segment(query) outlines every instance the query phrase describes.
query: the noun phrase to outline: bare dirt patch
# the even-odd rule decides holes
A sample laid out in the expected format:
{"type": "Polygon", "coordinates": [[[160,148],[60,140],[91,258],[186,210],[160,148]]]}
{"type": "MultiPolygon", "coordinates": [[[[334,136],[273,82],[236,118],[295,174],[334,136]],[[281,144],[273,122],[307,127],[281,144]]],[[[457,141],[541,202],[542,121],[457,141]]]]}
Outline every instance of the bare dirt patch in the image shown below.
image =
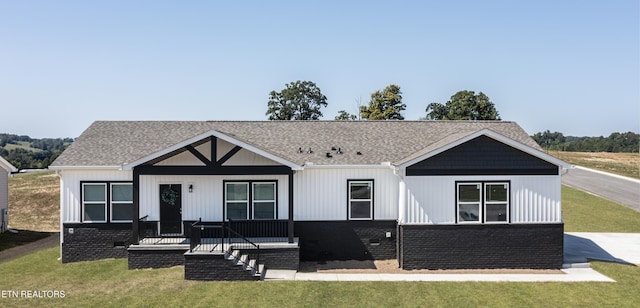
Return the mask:
{"type": "Polygon", "coordinates": [[[361,261],[357,260],[337,261],[307,262],[301,262],[299,272],[306,272],[331,273],[379,273],[402,274],[564,274],[559,270],[545,270],[523,269],[484,269],[462,270],[404,270],[398,267],[398,261],[393,259],[391,260],[367,260],[361,261]]]}

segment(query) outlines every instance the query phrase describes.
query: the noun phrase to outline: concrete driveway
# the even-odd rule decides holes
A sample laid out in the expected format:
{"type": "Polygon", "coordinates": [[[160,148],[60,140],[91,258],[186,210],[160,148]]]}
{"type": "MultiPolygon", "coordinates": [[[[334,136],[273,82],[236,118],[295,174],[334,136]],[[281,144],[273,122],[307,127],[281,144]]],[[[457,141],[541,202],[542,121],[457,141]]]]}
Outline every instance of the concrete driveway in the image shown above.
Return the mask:
{"type": "Polygon", "coordinates": [[[640,265],[640,233],[602,233],[580,232],[567,232],[564,236],[564,255],[565,263],[584,263],[590,260],[596,260],[633,265],[640,265]]]}

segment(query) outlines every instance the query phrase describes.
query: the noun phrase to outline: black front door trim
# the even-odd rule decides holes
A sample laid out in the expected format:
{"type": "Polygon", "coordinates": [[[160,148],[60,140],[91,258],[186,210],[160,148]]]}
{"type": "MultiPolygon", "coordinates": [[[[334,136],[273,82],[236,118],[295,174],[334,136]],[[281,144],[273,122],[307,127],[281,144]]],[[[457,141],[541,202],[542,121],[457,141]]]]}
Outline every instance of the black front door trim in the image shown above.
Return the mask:
{"type": "Polygon", "coordinates": [[[159,184],[159,215],[160,219],[159,228],[159,234],[164,235],[170,235],[183,234],[182,211],[182,184],[159,184]]]}

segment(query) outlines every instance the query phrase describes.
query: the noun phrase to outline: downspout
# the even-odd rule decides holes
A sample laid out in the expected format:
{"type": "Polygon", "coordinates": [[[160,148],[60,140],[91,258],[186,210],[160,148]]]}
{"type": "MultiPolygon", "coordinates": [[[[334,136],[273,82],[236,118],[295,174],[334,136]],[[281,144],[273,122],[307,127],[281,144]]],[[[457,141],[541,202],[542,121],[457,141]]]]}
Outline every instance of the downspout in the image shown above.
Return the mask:
{"type": "Polygon", "coordinates": [[[132,217],[132,243],[138,246],[139,242],[139,220],[140,222],[139,211],[140,208],[139,203],[139,184],[140,174],[137,167],[133,167],[133,204],[132,217]]]}
{"type": "Polygon", "coordinates": [[[394,168],[394,175],[398,177],[399,181],[398,186],[399,192],[398,197],[398,219],[397,224],[396,247],[396,258],[398,261],[399,268],[403,268],[404,259],[403,256],[403,233],[402,226],[406,220],[407,201],[407,197],[406,184],[404,178],[404,169],[394,168]]]}
{"type": "Polygon", "coordinates": [[[288,243],[293,243],[294,241],[294,190],[294,177],[295,171],[290,169],[288,176],[288,233],[288,243]]]}
{"type": "Polygon", "coordinates": [[[59,222],[60,226],[60,230],[59,243],[60,253],[59,260],[62,260],[62,251],[63,251],[62,247],[64,240],[64,218],[65,212],[64,201],[65,197],[63,197],[65,194],[64,189],[63,191],[64,184],[61,173],[61,170],[55,170],[55,174],[59,177],[59,181],[60,201],[60,220],[59,222]]]}
{"type": "Polygon", "coordinates": [[[407,199],[406,184],[404,180],[404,174],[403,170],[397,169],[394,169],[394,175],[398,176],[399,181],[399,185],[398,214],[398,224],[404,224],[406,220],[406,209],[407,199]]]}

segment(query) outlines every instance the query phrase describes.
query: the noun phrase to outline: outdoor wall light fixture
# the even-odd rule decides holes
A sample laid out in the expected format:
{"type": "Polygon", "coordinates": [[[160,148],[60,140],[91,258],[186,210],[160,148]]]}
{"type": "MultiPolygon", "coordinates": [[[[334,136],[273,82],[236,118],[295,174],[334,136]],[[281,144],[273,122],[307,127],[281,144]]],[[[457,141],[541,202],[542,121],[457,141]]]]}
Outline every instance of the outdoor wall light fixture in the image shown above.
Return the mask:
{"type": "Polygon", "coordinates": [[[193,186],[191,183],[188,188],[190,194],[191,193],[193,192],[193,186]]]}

